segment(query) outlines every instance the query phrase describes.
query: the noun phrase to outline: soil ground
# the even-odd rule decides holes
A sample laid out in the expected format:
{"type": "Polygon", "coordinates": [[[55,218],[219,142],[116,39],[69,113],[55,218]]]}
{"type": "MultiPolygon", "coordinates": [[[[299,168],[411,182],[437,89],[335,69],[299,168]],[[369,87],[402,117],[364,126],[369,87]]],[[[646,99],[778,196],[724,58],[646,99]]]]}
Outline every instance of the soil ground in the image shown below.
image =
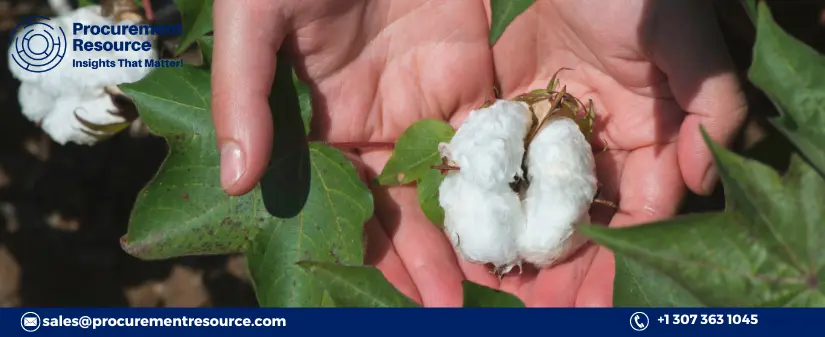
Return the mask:
{"type": "MultiPolygon", "coordinates": [[[[162,261],[142,261],[125,254],[117,241],[125,233],[130,211],[138,192],[152,177],[167,152],[163,139],[148,134],[124,132],[109,140],[92,147],[56,144],[21,115],[17,97],[18,82],[11,76],[6,66],[7,53],[3,53],[0,71],[0,307],[21,306],[162,306],[185,307],[210,306],[255,306],[256,302],[240,256],[189,257],[162,261]]],[[[821,51],[825,51],[825,1],[784,1],[770,1],[776,19],[793,34],[821,51]]],[[[720,20],[733,56],[741,73],[745,73],[749,63],[753,28],[736,0],[716,0],[720,20]]],[[[51,15],[46,0],[0,0],[0,41],[8,40],[10,32],[20,19],[32,15],[51,15]]],[[[751,117],[736,146],[740,151],[771,132],[762,127],[764,117],[777,113],[762,95],[749,86],[752,102],[751,117]]],[[[688,196],[682,213],[722,209],[724,205],[721,188],[711,197],[688,196]]]]}

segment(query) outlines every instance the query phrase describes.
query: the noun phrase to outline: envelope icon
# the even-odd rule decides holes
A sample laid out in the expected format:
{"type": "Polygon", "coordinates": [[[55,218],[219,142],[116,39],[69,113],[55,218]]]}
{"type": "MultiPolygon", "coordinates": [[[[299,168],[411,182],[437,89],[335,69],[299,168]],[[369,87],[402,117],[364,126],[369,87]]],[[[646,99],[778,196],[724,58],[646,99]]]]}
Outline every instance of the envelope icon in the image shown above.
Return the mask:
{"type": "Polygon", "coordinates": [[[38,318],[36,317],[24,317],[24,326],[31,327],[37,326],[38,324],[38,318]]]}

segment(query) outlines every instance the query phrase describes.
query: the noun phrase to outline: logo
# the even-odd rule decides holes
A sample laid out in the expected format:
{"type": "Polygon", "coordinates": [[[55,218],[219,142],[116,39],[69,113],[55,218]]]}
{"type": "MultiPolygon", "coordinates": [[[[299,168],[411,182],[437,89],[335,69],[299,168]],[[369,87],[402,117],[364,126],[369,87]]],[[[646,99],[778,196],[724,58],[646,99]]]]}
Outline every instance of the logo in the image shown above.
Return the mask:
{"type": "Polygon", "coordinates": [[[633,330],[638,331],[643,331],[647,329],[649,324],[649,318],[645,313],[641,312],[634,312],[630,317],[630,325],[633,330]]]}
{"type": "Polygon", "coordinates": [[[27,312],[22,315],[21,320],[21,328],[25,331],[29,332],[33,332],[39,329],[41,323],[40,317],[36,313],[32,312],[27,312]]]}
{"type": "Polygon", "coordinates": [[[21,21],[13,30],[9,48],[10,57],[23,69],[30,72],[39,73],[48,71],[56,67],[63,59],[67,50],[68,44],[65,32],[56,22],[46,17],[34,16],[21,21]]]}

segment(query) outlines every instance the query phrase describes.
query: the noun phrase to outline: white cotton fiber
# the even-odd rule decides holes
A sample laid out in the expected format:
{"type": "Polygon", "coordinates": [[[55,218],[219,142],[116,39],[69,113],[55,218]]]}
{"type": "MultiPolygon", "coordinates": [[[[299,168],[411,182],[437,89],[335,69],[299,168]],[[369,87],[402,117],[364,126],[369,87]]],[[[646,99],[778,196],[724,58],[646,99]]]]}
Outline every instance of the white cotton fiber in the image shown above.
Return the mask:
{"type": "Polygon", "coordinates": [[[47,117],[42,120],[41,128],[56,142],[63,145],[69,142],[85,145],[90,145],[95,143],[99,140],[86,132],[99,133],[86,127],[76,118],[75,114],[86,121],[100,125],[120,123],[124,122],[123,117],[117,116],[109,112],[118,110],[110,95],[101,90],[95,94],[82,96],[62,96],[55,102],[54,107],[47,117]]]}
{"type": "MultiPolygon", "coordinates": [[[[156,59],[156,50],[141,51],[74,51],[72,46],[67,46],[64,58],[52,69],[41,72],[32,72],[25,69],[13,57],[9,57],[9,68],[14,77],[21,81],[18,97],[22,108],[22,113],[30,120],[36,123],[41,123],[41,127],[52,139],[61,144],[72,142],[90,146],[100,140],[86,133],[94,132],[85,126],[75,117],[75,113],[88,122],[100,125],[111,125],[126,122],[126,118],[110,113],[119,110],[114,104],[110,95],[103,90],[106,87],[139,81],[153,69],[148,67],[123,67],[118,63],[118,59],[139,60],[156,59]],[[72,61],[91,61],[107,60],[115,63],[116,67],[74,67],[72,61]]],[[[73,23],[79,23],[85,25],[133,25],[138,23],[126,20],[118,22],[111,18],[101,16],[101,7],[97,5],[79,8],[73,11],[62,11],[63,15],[50,19],[48,23],[56,28],[62,28],[68,41],[62,43],[71,43],[74,37],[80,38],[85,42],[111,41],[120,43],[129,41],[152,42],[153,35],[73,35],[73,23]]],[[[16,32],[18,38],[27,31],[22,29],[16,32]]],[[[60,39],[59,29],[53,34],[60,39]]],[[[60,5],[60,1],[53,4],[60,5]]]]}
{"type": "Polygon", "coordinates": [[[448,144],[444,144],[440,146],[441,155],[448,158],[452,163],[460,167],[460,174],[473,182],[479,187],[488,188],[495,188],[506,185],[515,180],[516,176],[522,176],[522,170],[521,166],[524,153],[524,139],[532,121],[532,116],[526,103],[503,100],[497,100],[494,104],[488,107],[472,111],[448,144]]]}
{"type": "MultiPolygon", "coordinates": [[[[95,69],[88,67],[73,67],[73,61],[108,60],[116,62],[120,59],[139,60],[156,58],[156,50],[142,51],[113,51],[74,51],[70,44],[65,50],[65,55],[62,61],[50,70],[42,72],[31,72],[21,68],[13,58],[9,57],[9,68],[14,77],[23,82],[35,82],[46,91],[58,95],[70,95],[107,86],[138,81],[150,72],[153,68],[143,67],[128,68],[124,67],[99,67],[95,69]]],[[[84,34],[72,35],[73,23],[79,23],[85,25],[135,25],[137,22],[127,21],[115,22],[113,19],[101,16],[101,8],[98,4],[81,8],[62,16],[52,18],[48,23],[62,29],[67,39],[66,43],[72,43],[74,37],[80,38],[85,42],[108,41],[119,43],[129,41],[153,41],[154,35],[100,35],[84,34]]],[[[18,29],[16,38],[27,31],[18,29]]]]}
{"type": "Polygon", "coordinates": [[[589,221],[588,211],[597,191],[597,182],[595,174],[595,164],[591,148],[578,126],[573,120],[563,117],[553,117],[531,142],[525,160],[530,184],[523,201],[526,220],[518,231],[517,242],[520,257],[525,261],[540,267],[548,266],[571,253],[584,242],[574,231],[576,223],[589,221]]]}
{"type": "Polygon", "coordinates": [[[18,99],[21,106],[21,110],[24,116],[31,121],[37,123],[42,121],[53,109],[57,95],[54,95],[44,90],[35,82],[22,82],[18,90],[18,99]]]}
{"type": "Polygon", "coordinates": [[[516,224],[524,221],[520,197],[508,185],[523,173],[521,167],[524,151],[524,138],[532,121],[529,109],[525,103],[498,100],[492,106],[472,111],[449,143],[442,143],[439,147],[442,156],[448,159],[451,165],[459,166],[459,170],[449,172],[439,188],[439,201],[445,212],[445,228],[453,245],[463,258],[474,263],[492,263],[498,272],[508,272],[518,261],[515,237],[516,224]]]}
{"type": "Polygon", "coordinates": [[[463,258],[468,261],[481,264],[492,263],[499,271],[506,272],[518,263],[518,258],[515,237],[516,224],[524,221],[520,198],[506,184],[498,188],[484,189],[479,187],[458,172],[446,176],[439,189],[439,201],[445,212],[445,228],[452,244],[463,258]]]}

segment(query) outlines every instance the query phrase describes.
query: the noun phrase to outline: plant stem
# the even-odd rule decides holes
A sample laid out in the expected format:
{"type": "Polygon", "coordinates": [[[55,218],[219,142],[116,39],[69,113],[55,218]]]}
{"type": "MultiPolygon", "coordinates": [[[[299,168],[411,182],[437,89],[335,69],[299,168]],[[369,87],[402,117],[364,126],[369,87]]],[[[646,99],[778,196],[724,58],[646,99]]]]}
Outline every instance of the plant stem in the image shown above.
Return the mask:
{"type": "Polygon", "coordinates": [[[142,0],[143,5],[146,18],[150,21],[154,21],[154,17],[153,10],[151,4],[151,0],[142,0]]]}
{"type": "Polygon", "coordinates": [[[339,149],[350,149],[373,148],[378,148],[393,149],[396,143],[390,142],[325,142],[325,144],[339,149]]]}
{"type": "Polygon", "coordinates": [[[618,208],[618,206],[614,203],[613,202],[601,199],[595,199],[594,202],[595,203],[603,205],[614,208],[618,208]]]}

